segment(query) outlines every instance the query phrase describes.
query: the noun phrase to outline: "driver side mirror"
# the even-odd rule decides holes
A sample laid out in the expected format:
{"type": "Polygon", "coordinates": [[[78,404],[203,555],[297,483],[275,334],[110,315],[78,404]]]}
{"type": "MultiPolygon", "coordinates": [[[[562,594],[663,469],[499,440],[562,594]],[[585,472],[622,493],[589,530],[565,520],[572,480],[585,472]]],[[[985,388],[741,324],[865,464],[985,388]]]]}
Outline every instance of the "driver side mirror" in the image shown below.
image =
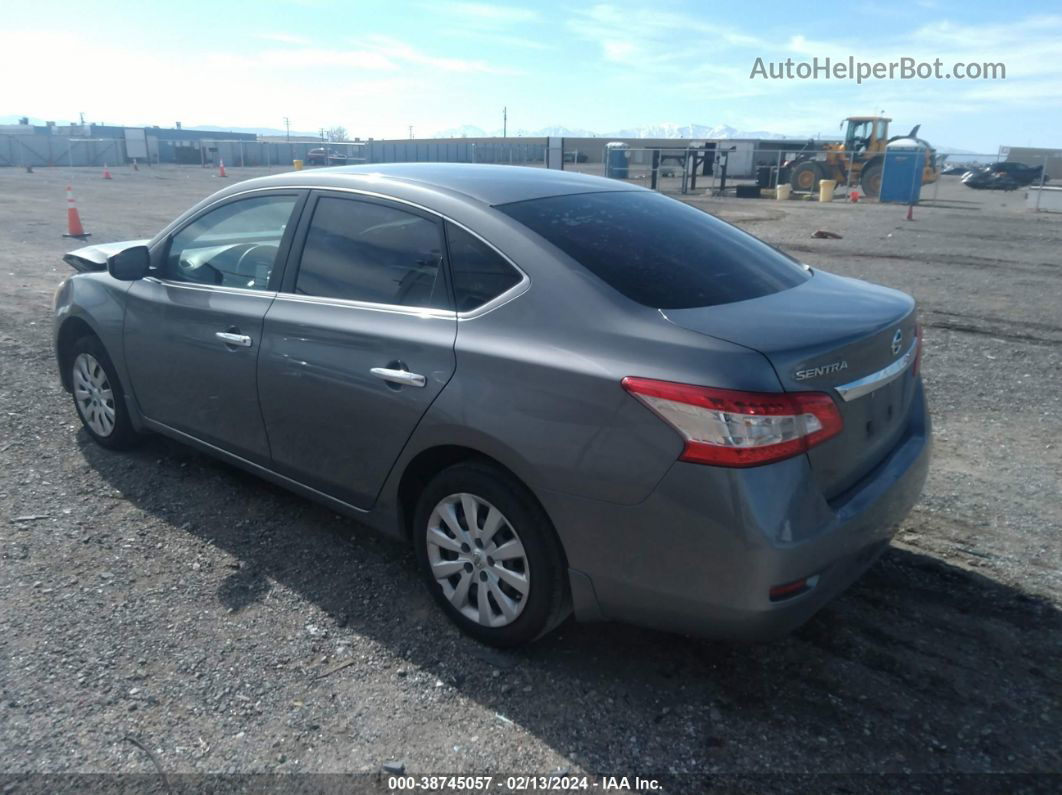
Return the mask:
{"type": "Polygon", "coordinates": [[[148,247],[140,245],[126,249],[108,258],[107,263],[108,272],[113,278],[123,281],[134,281],[140,279],[146,274],[150,264],[150,253],[148,247]]]}

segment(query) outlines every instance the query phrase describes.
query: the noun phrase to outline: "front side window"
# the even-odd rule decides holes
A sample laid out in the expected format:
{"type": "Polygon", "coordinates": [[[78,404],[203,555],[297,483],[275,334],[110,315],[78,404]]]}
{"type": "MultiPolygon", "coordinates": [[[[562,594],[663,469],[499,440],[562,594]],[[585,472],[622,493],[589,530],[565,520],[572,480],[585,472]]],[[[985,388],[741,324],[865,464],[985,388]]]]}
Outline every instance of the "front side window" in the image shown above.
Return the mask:
{"type": "Polygon", "coordinates": [[[450,303],[443,274],[441,230],[437,224],[418,215],[384,205],[352,199],[322,197],[317,202],[302,254],[295,289],[298,294],[393,305],[432,308],[450,308],[450,303]]]}
{"type": "Polygon", "coordinates": [[[565,195],[501,205],[497,208],[537,233],[620,293],[641,304],[654,308],[673,309],[718,305],[760,297],[794,287],[811,277],[798,263],[757,238],[684,203],[647,190],[565,195]]]}
{"type": "Polygon", "coordinates": [[[494,299],[520,282],[523,276],[499,254],[475,236],[454,224],[446,223],[446,232],[457,312],[466,312],[476,309],[494,299]]]}
{"type": "Polygon", "coordinates": [[[275,266],[282,238],[297,200],[295,196],[265,196],[240,200],[226,204],[201,216],[176,234],[171,242],[161,275],[169,280],[219,286],[264,290],[268,288],[271,275],[275,266]]]}

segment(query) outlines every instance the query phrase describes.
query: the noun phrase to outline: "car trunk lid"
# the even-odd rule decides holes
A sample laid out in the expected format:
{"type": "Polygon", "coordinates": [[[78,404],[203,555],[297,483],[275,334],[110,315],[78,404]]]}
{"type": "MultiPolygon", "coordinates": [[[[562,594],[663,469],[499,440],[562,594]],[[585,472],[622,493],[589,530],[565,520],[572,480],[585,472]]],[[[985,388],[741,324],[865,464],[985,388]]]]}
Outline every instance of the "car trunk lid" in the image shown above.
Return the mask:
{"type": "Polygon", "coordinates": [[[915,390],[913,367],[916,316],[914,299],[898,291],[818,271],[799,286],[756,299],[717,306],[662,311],[666,318],[676,325],[754,349],[768,357],[785,391],[824,391],[834,398],[845,424],[843,432],[808,451],[816,480],[828,500],[838,496],[871,471],[899,441],[907,424],[915,390]]]}

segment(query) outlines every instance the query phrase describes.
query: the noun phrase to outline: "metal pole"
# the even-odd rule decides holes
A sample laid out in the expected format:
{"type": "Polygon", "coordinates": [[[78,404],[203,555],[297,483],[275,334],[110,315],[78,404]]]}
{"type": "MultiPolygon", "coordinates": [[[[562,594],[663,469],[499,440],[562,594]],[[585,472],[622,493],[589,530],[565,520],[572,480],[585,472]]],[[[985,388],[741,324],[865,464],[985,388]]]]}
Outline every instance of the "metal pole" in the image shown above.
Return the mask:
{"type": "Polygon", "coordinates": [[[244,144],[242,140],[240,142],[241,168],[245,167],[244,144]]]}
{"type": "Polygon", "coordinates": [[[655,148],[652,152],[651,177],[651,190],[657,190],[658,184],[658,174],[660,159],[660,150],[655,148]]]}
{"type": "Polygon", "coordinates": [[[881,178],[879,186],[879,193],[877,197],[876,197],[880,204],[881,201],[880,196],[881,191],[881,187],[884,186],[885,182],[884,178],[886,173],[888,160],[887,152],[883,155],[882,162],[882,169],[881,178]]]}
{"type": "Polygon", "coordinates": [[[1046,154],[1043,158],[1042,170],[1035,208],[1038,213],[1040,210],[1041,199],[1043,192],[1044,186],[1046,179],[1048,160],[1046,154]]]}

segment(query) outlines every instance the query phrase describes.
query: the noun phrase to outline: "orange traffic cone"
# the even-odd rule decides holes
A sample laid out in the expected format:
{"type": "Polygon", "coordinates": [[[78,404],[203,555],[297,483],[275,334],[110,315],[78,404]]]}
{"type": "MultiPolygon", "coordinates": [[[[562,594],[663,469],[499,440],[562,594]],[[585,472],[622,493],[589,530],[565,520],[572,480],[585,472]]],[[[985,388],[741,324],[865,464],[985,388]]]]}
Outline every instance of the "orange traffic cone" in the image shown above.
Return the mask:
{"type": "Polygon", "coordinates": [[[86,233],[82,225],[73,195],[71,186],[67,185],[67,192],[68,214],[68,232],[62,236],[65,237],[83,239],[91,235],[86,233]]]}
{"type": "Polygon", "coordinates": [[[101,177],[105,180],[112,180],[112,176],[110,172],[106,163],[104,164],[103,177],[101,177]]]}
{"type": "Polygon", "coordinates": [[[223,159],[219,158],[219,169],[218,176],[223,178],[227,177],[224,165],[223,159]]]}

